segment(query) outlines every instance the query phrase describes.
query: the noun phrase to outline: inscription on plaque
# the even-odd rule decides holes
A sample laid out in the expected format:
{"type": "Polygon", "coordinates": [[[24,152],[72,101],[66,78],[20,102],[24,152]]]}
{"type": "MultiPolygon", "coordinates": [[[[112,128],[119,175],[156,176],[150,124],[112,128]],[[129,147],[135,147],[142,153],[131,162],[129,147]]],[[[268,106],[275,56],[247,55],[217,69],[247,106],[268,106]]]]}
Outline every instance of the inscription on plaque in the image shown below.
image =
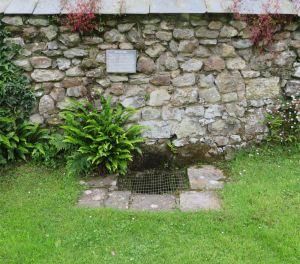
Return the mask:
{"type": "Polygon", "coordinates": [[[106,53],[106,64],[107,72],[110,73],[136,73],[136,68],[137,54],[136,50],[107,50],[106,53]]]}

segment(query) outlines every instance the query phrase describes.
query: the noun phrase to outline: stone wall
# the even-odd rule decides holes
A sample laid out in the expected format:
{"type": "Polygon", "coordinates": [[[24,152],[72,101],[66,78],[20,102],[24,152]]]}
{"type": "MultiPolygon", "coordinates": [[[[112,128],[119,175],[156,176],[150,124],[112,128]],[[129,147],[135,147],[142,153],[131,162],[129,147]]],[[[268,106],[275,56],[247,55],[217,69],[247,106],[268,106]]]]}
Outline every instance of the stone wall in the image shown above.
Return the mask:
{"type": "MultiPolygon", "coordinates": [[[[70,32],[67,27],[59,25],[53,17],[32,17],[7,16],[2,19],[12,33],[12,38],[6,40],[21,44],[24,48],[22,53],[15,63],[24,69],[32,80],[38,103],[35,114],[30,117],[33,122],[48,124],[59,123],[58,112],[65,108],[67,99],[93,96],[97,92],[113,96],[114,102],[119,101],[125,106],[136,107],[139,111],[131,120],[151,127],[145,134],[148,145],[163,144],[171,138],[175,146],[208,146],[206,155],[223,152],[228,149],[241,147],[252,141],[260,141],[267,132],[267,128],[263,125],[264,113],[267,107],[273,104],[275,99],[283,92],[290,96],[300,92],[300,65],[297,61],[300,54],[300,33],[296,22],[279,30],[275,36],[276,40],[270,53],[261,53],[252,47],[247,26],[244,22],[232,20],[231,16],[202,15],[132,16],[117,17],[102,16],[99,32],[89,36],[83,36],[70,32]],[[105,53],[106,49],[138,49],[137,74],[107,74],[105,68],[105,53]]],[[[192,148],[186,148],[188,153],[192,148]]]]}

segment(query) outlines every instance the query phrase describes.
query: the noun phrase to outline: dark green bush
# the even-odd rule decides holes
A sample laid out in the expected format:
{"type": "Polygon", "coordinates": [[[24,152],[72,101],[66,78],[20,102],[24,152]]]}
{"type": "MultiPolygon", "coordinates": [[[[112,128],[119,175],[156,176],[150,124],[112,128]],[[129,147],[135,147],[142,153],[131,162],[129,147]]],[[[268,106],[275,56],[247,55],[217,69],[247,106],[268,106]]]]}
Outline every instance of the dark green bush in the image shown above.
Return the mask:
{"type": "Polygon", "coordinates": [[[139,125],[133,125],[126,128],[126,121],[137,111],[131,108],[125,108],[119,103],[114,109],[111,105],[111,98],[105,99],[102,95],[101,100],[102,109],[100,111],[87,101],[70,101],[70,105],[68,109],[62,112],[61,115],[65,123],[62,127],[65,134],[65,141],[73,146],[75,150],[72,155],[69,156],[67,165],[68,169],[71,174],[81,174],[97,168],[100,173],[107,172],[125,174],[127,171],[128,162],[132,161],[132,152],[136,151],[141,154],[138,144],[144,141],[141,135],[143,127],[139,125]]]}

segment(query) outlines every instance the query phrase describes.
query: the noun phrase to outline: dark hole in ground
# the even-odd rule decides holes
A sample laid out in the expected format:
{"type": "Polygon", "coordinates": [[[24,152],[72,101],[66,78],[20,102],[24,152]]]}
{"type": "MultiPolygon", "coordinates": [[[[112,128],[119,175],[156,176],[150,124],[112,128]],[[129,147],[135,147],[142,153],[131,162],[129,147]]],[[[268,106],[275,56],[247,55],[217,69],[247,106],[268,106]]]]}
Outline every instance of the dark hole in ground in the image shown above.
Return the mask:
{"type": "Polygon", "coordinates": [[[119,176],[117,184],[119,190],[128,190],[134,193],[147,194],[166,194],[175,193],[182,190],[188,190],[190,186],[187,174],[185,170],[164,171],[156,169],[157,170],[148,170],[141,172],[130,172],[124,176],[119,176]]]}

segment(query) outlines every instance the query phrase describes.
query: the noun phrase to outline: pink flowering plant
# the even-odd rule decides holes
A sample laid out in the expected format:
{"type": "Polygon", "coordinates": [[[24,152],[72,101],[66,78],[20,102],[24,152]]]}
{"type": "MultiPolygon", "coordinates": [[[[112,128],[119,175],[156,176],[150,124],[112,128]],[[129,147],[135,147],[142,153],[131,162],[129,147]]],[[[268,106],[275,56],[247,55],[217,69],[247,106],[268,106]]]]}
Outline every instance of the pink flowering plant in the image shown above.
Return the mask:
{"type": "Polygon", "coordinates": [[[65,20],[65,25],[69,27],[74,32],[78,32],[82,34],[84,33],[93,31],[96,27],[96,13],[98,12],[101,5],[101,0],[77,0],[74,2],[67,0],[61,0],[61,5],[68,13],[65,20]]]}
{"type": "Polygon", "coordinates": [[[269,134],[267,138],[269,142],[277,143],[281,144],[300,143],[300,96],[295,96],[288,100],[279,100],[277,104],[267,111],[266,119],[266,123],[269,128],[269,134]]]}
{"type": "MultiPolygon", "coordinates": [[[[245,14],[243,8],[244,5],[251,0],[233,0],[233,5],[232,3],[231,9],[234,13],[235,18],[246,22],[249,32],[251,41],[253,42],[254,46],[258,47],[261,51],[265,49],[269,49],[274,41],[274,36],[279,29],[289,24],[293,21],[296,16],[292,15],[284,15],[279,13],[280,7],[280,0],[269,0],[262,6],[263,10],[262,14],[245,14]]],[[[296,9],[299,10],[300,4],[299,6],[300,0],[293,0],[292,2],[296,9]]]]}

